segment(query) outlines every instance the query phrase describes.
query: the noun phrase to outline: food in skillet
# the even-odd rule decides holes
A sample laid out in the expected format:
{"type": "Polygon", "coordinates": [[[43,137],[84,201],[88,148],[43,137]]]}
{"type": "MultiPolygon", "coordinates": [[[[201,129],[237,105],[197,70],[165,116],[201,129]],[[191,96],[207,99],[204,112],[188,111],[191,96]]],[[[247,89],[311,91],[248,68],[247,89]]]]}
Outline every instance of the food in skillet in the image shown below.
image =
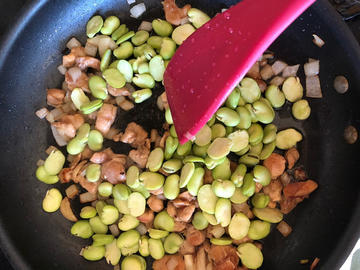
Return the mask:
{"type": "MultiPolygon", "coordinates": [[[[305,170],[297,164],[300,154],[296,147],[304,137],[299,131],[290,127],[279,131],[273,123],[276,113],[287,103],[291,103],[293,118],[306,121],[311,112],[308,101],[303,98],[303,86],[296,75],[300,65],[291,66],[275,58],[271,52],[266,53],[259,59],[217,112],[199,132],[194,140],[179,144],[164,90],[161,84],[166,67],[177,47],[190,35],[210,19],[205,13],[188,5],[178,8],[172,0],[163,2],[166,20],[156,19],[151,22],[142,22],[136,32],[131,30],[114,15],[104,19],[97,15],[90,19],[86,28],[88,39],[84,48],[74,37],[67,43],[69,53],[63,56],[63,62],[59,69],[65,76],[62,89],[47,89],[47,104],[55,109],[41,108],[36,115],[49,121],[56,143],[63,149],[52,146],[47,150],[48,156],[45,161],[39,161],[35,176],[46,184],[64,183],[65,193],[51,187],[43,199],[43,209],[47,212],[61,211],[64,217],[73,223],[70,231],[74,236],[93,240],[79,252],[86,260],[95,261],[104,259],[116,269],[131,270],[146,269],[145,256],[154,258],[153,269],[217,269],[226,270],[259,268],[263,261],[261,238],[265,238],[275,226],[286,237],[293,229],[282,219],[317,188],[317,183],[307,177],[305,170]],[[147,130],[130,119],[117,119],[119,110],[130,111],[146,102],[156,102],[159,110],[164,111],[164,128],[147,130]],[[128,153],[116,153],[114,148],[104,147],[109,141],[128,144],[132,147],[128,153]],[[72,201],[78,199],[84,205],[78,213],[71,208],[72,201]],[[117,129],[118,121],[129,122],[124,130],[117,129]]],[[[318,82],[319,61],[311,59],[305,68],[308,96],[322,97],[318,82]]]]}

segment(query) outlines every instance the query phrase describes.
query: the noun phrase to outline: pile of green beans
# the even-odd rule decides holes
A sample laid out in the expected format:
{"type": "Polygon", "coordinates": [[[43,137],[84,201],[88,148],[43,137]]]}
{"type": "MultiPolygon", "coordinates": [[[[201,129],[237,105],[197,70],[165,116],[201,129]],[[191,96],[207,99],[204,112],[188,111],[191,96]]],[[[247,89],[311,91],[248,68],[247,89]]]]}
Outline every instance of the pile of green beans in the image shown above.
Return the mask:
{"type": "MultiPolygon", "coordinates": [[[[170,136],[166,139],[164,148],[158,147],[151,151],[144,171],[133,165],[128,168],[126,174],[126,183],[114,185],[105,181],[101,182],[101,165],[92,163],[87,166],[84,175],[88,182],[99,183],[98,190],[99,199],[96,204],[84,206],[79,215],[81,219],[72,225],[70,234],[85,239],[92,239],[92,244],[84,248],[81,254],[86,260],[95,261],[105,258],[109,264],[118,265],[122,256],[121,270],[146,270],[146,263],[143,257],[151,256],[155,260],[161,259],[165,254],[176,254],[184,241],[183,234],[174,232],[175,221],[166,210],[156,213],[153,223],[153,227],[144,232],[143,225],[138,218],[145,213],[147,200],[151,192],[162,188],[164,197],[170,201],[176,199],[181,192],[186,191],[196,197],[199,207],[194,214],[191,222],[195,229],[204,230],[210,225],[218,225],[227,229],[228,236],[213,237],[209,241],[215,245],[228,245],[247,236],[253,240],[264,239],[270,232],[271,224],[280,222],[284,217],[278,208],[268,208],[270,197],[263,193],[256,193],[256,184],[268,186],[272,178],[269,170],[260,163],[271,155],[276,148],[283,150],[289,149],[302,140],[302,135],[295,129],[278,130],[274,124],[275,110],[281,108],[286,101],[295,102],[292,107],[293,116],[299,120],[307,119],[311,113],[308,102],[302,99],[303,91],[300,81],[295,77],[286,78],[281,90],[278,86],[271,85],[262,93],[258,84],[253,78],[245,77],[229,96],[226,101],[198,133],[193,140],[181,145],[178,140],[170,109],[165,110],[165,120],[170,126],[170,136]],[[232,205],[249,203],[256,218],[251,220],[241,212],[232,214],[232,205]],[[211,171],[213,182],[204,184],[206,170],[211,171]],[[119,235],[111,234],[108,229],[115,225],[120,231],[119,235]],[[236,168],[232,169],[230,158],[234,160],[237,156],[236,168]]],[[[142,30],[133,32],[114,15],[104,19],[98,15],[91,18],[87,24],[86,31],[88,38],[95,38],[99,33],[111,37],[117,46],[114,50],[108,49],[102,54],[100,68],[102,72],[89,78],[90,97],[80,88],[73,89],[71,99],[76,109],[86,115],[97,111],[108,97],[108,86],[121,89],[127,83],[131,83],[138,89],[131,94],[135,103],[140,103],[150,98],[157,82],[162,82],[165,69],[176,49],[190,35],[211,18],[198,9],[192,8],[188,14],[190,22],[174,28],[169,22],[161,19],[152,20],[152,32],[142,30]]],[[[77,155],[83,152],[86,146],[94,152],[103,150],[103,135],[87,123],[83,123],[78,130],[75,137],[68,142],[66,149],[68,154],[77,155]]],[[[53,150],[42,165],[36,171],[36,175],[39,180],[47,184],[53,184],[59,181],[59,174],[65,163],[65,157],[60,150],[53,150]]],[[[258,269],[264,260],[261,250],[252,243],[243,243],[237,247],[242,264],[251,269],[258,269]]],[[[47,212],[54,212],[60,208],[62,193],[53,187],[47,193],[43,201],[43,209],[47,212]]]]}

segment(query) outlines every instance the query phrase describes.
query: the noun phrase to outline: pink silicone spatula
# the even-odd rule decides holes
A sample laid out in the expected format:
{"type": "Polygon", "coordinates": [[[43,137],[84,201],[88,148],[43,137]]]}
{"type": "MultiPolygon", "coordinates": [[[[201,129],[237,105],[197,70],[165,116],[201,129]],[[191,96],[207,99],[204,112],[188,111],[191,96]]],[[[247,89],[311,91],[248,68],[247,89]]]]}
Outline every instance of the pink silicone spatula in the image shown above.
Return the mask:
{"type": "Polygon", "coordinates": [[[307,8],[316,0],[243,0],[223,13],[219,14],[192,34],[178,49],[169,64],[164,75],[164,84],[174,123],[180,143],[184,143],[193,137],[211,117],[226,99],[233,89],[240,81],[252,65],[279,35],[307,8]]]}

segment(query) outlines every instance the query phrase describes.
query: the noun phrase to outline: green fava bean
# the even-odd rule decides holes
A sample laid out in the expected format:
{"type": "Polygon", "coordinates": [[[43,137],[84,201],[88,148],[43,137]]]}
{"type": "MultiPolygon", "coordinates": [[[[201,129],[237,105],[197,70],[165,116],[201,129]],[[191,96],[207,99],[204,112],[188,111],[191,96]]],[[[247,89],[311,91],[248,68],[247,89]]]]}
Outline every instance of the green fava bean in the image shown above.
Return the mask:
{"type": "Polygon", "coordinates": [[[73,225],[71,228],[71,234],[78,237],[85,239],[86,239],[90,238],[93,234],[94,233],[88,221],[84,220],[80,220],[73,224],[73,225]]]}
{"type": "Polygon", "coordinates": [[[163,163],[162,168],[165,172],[170,174],[175,173],[179,170],[181,169],[182,165],[182,161],[178,159],[171,159],[163,163]]]}
{"type": "Polygon", "coordinates": [[[71,96],[70,96],[73,103],[75,107],[79,110],[81,109],[81,106],[90,102],[90,99],[89,99],[81,88],[76,88],[71,91],[71,96]]]}
{"type": "Polygon", "coordinates": [[[164,61],[161,56],[157,55],[152,58],[149,63],[149,71],[151,75],[154,79],[155,81],[160,82],[163,80],[163,76],[165,71],[165,66],[164,61]]]}
{"type": "Polygon", "coordinates": [[[98,261],[102,259],[105,255],[105,247],[103,246],[92,246],[94,245],[84,248],[82,255],[86,260],[91,261],[98,261]]]}
{"type": "Polygon", "coordinates": [[[173,124],[170,128],[170,135],[173,137],[178,138],[175,127],[173,124]]]}
{"type": "Polygon", "coordinates": [[[117,68],[124,77],[126,81],[126,82],[130,83],[132,81],[133,75],[133,70],[131,65],[128,61],[124,60],[117,60],[119,61],[115,67],[116,68],[117,68]]]}
{"type": "Polygon", "coordinates": [[[127,41],[123,43],[117,48],[113,51],[114,56],[118,59],[125,59],[129,58],[132,54],[134,49],[133,50],[133,45],[129,42],[127,41]]]}
{"type": "Polygon", "coordinates": [[[139,248],[139,243],[137,243],[129,247],[124,247],[120,249],[122,255],[127,256],[131,255],[138,252],[139,248]]]}
{"type": "Polygon", "coordinates": [[[165,181],[163,191],[164,189],[164,196],[169,200],[173,200],[177,197],[180,192],[179,182],[180,178],[178,175],[174,174],[167,177],[165,181]]]}
{"type": "Polygon", "coordinates": [[[233,132],[234,128],[235,127],[232,127],[226,126],[226,134],[227,136],[233,132]]]}
{"type": "Polygon", "coordinates": [[[241,156],[246,154],[250,149],[250,145],[247,145],[246,147],[241,150],[237,152],[236,151],[236,155],[241,156]]]}
{"type": "Polygon", "coordinates": [[[121,231],[128,231],[136,228],[139,224],[140,223],[138,219],[137,218],[132,216],[133,215],[125,214],[125,216],[124,214],[120,220],[119,219],[118,226],[121,231]]]}
{"type": "Polygon", "coordinates": [[[155,172],[159,170],[160,169],[164,158],[164,154],[162,148],[158,148],[160,147],[156,148],[152,151],[151,152],[149,156],[146,164],[146,168],[150,170],[151,172],[155,172]]]}
{"type": "Polygon", "coordinates": [[[190,156],[186,156],[183,160],[183,163],[193,162],[194,163],[203,163],[205,162],[203,158],[197,156],[189,155],[190,156]]]}
{"type": "Polygon", "coordinates": [[[166,210],[165,210],[163,211],[162,211],[155,216],[154,223],[154,227],[157,229],[164,230],[170,232],[172,232],[174,228],[175,222],[174,224],[174,219],[168,214],[166,210]]]}
{"type": "MultiPolygon", "coordinates": [[[[127,32],[118,38],[117,43],[116,41],[116,45],[119,45],[127,42],[127,40],[131,39],[135,34],[135,32],[134,31],[130,31],[128,32],[127,32]]],[[[132,45],[129,41],[128,43],[130,43],[132,45]]]]}
{"type": "Polygon", "coordinates": [[[165,151],[164,156],[166,160],[168,160],[172,157],[176,150],[179,144],[179,143],[178,139],[171,136],[168,136],[165,143],[165,151]]]}
{"type": "Polygon", "coordinates": [[[93,240],[93,242],[92,246],[98,247],[96,246],[103,246],[109,244],[114,240],[114,236],[112,235],[100,234],[96,234],[92,236],[93,240]]]}
{"type": "Polygon", "coordinates": [[[149,242],[149,238],[145,235],[142,235],[140,241],[139,252],[141,256],[146,257],[150,255],[149,245],[148,240],[149,242]]]}
{"type": "Polygon", "coordinates": [[[221,164],[225,161],[226,157],[226,156],[220,159],[216,159],[216,160],[211,158],[208,156],[206,156],[204,160],[204,164],[206,165],[207,169],[211,170],[215,168],[217,166],[221,164]]]}
{"type": "Polygon", "coordinates": [[[110,225],[114,223],[118,219],[119,215],[119,212],[115,206],[109,205],[105,205],[107,206],[104,206],[101,213],[99,213],[101,221],[106,225],[110,225]]]}
{"type": "Polygon", "coordinates": [[[298,77],[288,77],[284,82],[282,88],[284,94],[286,99],[291,102],[294,102],[301,99],[303,96],[303,88],[298,77]]]}
{"type": "Polygon", "coordinates": [[[293,147],[299,142],[302,140],[302,134],[296,130],[292,128],[284,130],[283,130],[277,133],[276,138],[276,147],[280,149],[285,150],[289,149],[293,147]]]}
{"type": "Polygon", "coordinates": [[[139,176],[140,172],[138,167],[133,165],[128,168],[126,175],[126,184],[131,188],[136,188],[140,185],[139,176]]]}
{"type": "Polygon", "coordinates": [[[100,179],[101,171],[101,165],[99,164],[91,164],[86,168],[86,172],[85,175],[86,175],[86,179],[90,182],[95,182],[99,180],[100,179]]]}
{"type": "Polygon", "coordinates": [[[117,240],[117,247],[121,249],[126,249],[130,248],[139,243],[140,237],[140,235],[138,231],[134,230],[130,230],[121,233],[117,240]]]}
{"type": "Polygon", "coordinates": [[[248,153],[249,154],[246,154],[240,157],[239,162],[240,163],[242,163],[246,165],[247,166],[254,166],[259,163],[259,157],[248,153]]]}
{"type": "Polygon", "coordinates": [[[101,183],[98,187],[98,192],[100,196],[105,197],[109,197],[112,193],[113,189],[113,185],[111,183],[107,182],[105,182],[101,183]]]}
{"type": "Polygon", "coordinates": [[[149,190],[156,190],[162,187],[165,179],[163,175],[153,172],[144,172],[140,174],[139,179],[144,185],[145,188],[149,190]]]}
{"type": "Polygon", "coordinates": [[[258,157],[261,153],[263,147],[263,143],[261,141],[260,143],[256,144],[250,146],[249,155],[257,156],[258,157]]]}
{"type": "Polygon", "coordinates": [[[130,214],[130,211],[128,207],[128,204],[127,200],[124,200],[114,199],[114,204],[121,214],[130,214]]]}
{"type": "Polygon", "coordinates": [[[124,77],[120,72],[119,70],[114,68],[115,69],[108,69],[103,72],[103,74],[102,74],[108,84],[115,88],[121,88],[125,85],[126,81],[124,77]]]}
{"type": "Polygon", "coordinates": [[[162,258],[165,254],[165,253],[162,241],[159,239],[151,239],[150,237],[149,241],[149,245],[150,255],[153,259],[158,260],[162,258]]]}
{"type": "Polygon", "coordinates": [[[253,244],[251,243],[243,243],[238,246],[237,250],[241,261],[243,265],[250,269],[257,269],[261,267],[263,260],[263,256],[261,250],[253,244]]]}
{"type": "Polygon", "coordinates": [[[134,193],[131,193],[128,199],[128,207],[131,215],[135,217],[141,216],[145,211],[146,205],[146,201],[144,197],[141,193],[137,192],[132,192],[134,193]]]}
{"type": "Polygon", "coordinates": [[[238,106],[245,106],[246,104],[245,100],[240,96],[238,103],[238,106]]]}
{"type": "Polygon", "coordinates": [[[61,151],[56,149],[57,150],[53,150],[46,159],[43,166],[44,166],[45,171],[50,175],[57,175],[62,169],[64,165],[65,161],[65,157],[61,151]]]}
{"type": "Polygon", "coordinates": [[[95,16],[93,16],[88,22],[86,28],[86,33],[89,38],[93,38],[101,29],[103,26],[103,19],[101,16],[97,15],[95,16]]]}
{"type": "Polygon", "coordinates": [[[189,154],[190,154],[192,145],[191,141],[188,141],[182,145],[180,144],[178,145],[176,153],[180,156],[185,156],[189,154]]]}
{"type": "Polygon", "coordinates": [[[275,113],[272,107],[267,104],[262,100],[257,100],[259,101],[255,101],[252,106],[255,114],[258,121],[262,123],[267,124],[271,123],[274,119],[275,115],[275,113]]]}
{"type": "Polygon", "coordinates": [[[264,145],[264,146],[259,156],[260,160],[264,160],[268,158],[273,152],[274,151],[276,146],[276,142],[274,141],[272,142],[264,145]]]}
{"type": "Polygon", "coordinates": [[[240,188],[236,188],[234,193],[232,197],[230,199],[231,202],[235,204],[239,204],[243,203],[247,201],[249,197],[244,195],[243,194],[240,188]]]}
{"type": "Polygon", "coordinates": [[[263,141],[264,144],[267,144],[272,142],[275,141],[276,137],[277,127],[273,124],[269,124],[265,126],[263,132],[264,132],[263,141]]]}
{"type": "Polygon", "coordinates": [[[203,180],[205,172],[205,171],[203,168],[199,167],[200,168],[196,168],[194,172],[187,185],[187,188],[190,194],[196,197],[200,188],[203,184],[203,180]]]}
{"type": "Polygon", "coordinates": [[[239,240],[245,237],[248,233],[250,225],[250,221],[248,217],[242,213],[235,213],[232,218],[228,228],[229,234],[231,238],[235,240],[239,240]]]}
{"type": "Polygon", "coordinates": [[[91,130],[88,137],[88,141],[87,143],[89,147],[92,151],[98,151],[102,149],[103,143],[103,138],[104,140],[102,133],[97,130],[91,130]]]}
{"type": "Polygon", "coordinates": [[[116,41],[122,36],[126,34],[129,30],[127,26],[124,24],[121,25],[112,33],[111,38],[116,41]]]}
{"type": "Polygon", "coordinates": [[[109,65],[111,60],[112,51],[111,49],[107,49],[103,55],[101,59],[100,68],[101,71],[103,71],[108,68],[109,65]]]}
{"type": "Polygon", "coordinates": [[[184,165],[181,171],[180,178],[179,186],[180,188],[184,188],[187,185],[195,171],[195,167],[194,163],[189,162],[184,165]]]}
{"type": "Polygon", "coordinates": [[[228,238],[211,238],[210,241],[212,244],[217,245],[223,246],[227,245],[231,245],[232,243],[232,239],[228,238]]]}
{"type": "Polygon", "coordinates": [[[230,224],[231,218],[231,204],[230,200],[223,198],[219,198],[216,203],[215,211],[215,215],[216,219],[221,225],[222,227],[226,227],[230,224]]]}
{"type": "Polygon", "coordinates": [[[97,75],[90,77],[89,82],[89,88],[92,94],[95,98],[103,99],[103,100],[107,98],[108,93],[105,80],[99,76],[95,76],[97,75]]]}
{"type": "Polygon", "coordinates": [[[257,208],[263,208],[267,207],[268,204],[270,200],[270,197],[267,195],[263,193],[257,193],[252,197],[251,201],[254,207],[257,208]]]}
{"type": "Polygon", "coordinates": [[[109,66],[109,68],[117,68],[118,64],[120,60],[116,60],[112,62],[109,66]]]}
{"type": "Polygon", "coordinates": [[[165,111],[165,119],[168,124],[171,125],[173,124],[173,120],[172,115],[170,109],[171,108],[167,108],[165,111]]]}
{"type": "Polygon", "coordinates": [[[145,270],[146,268],[146,263],[145,259],[137,255],[130,255],[132,256],[125,257],[122,262],[121,265],[121,270],[145,270]]]}
{"type": "Polygon", "coordinates": [[[255,124],[252,124],[248,130],[249,138],[249,142],[252,146],[253,145],[257,144],[263,140],[263,131],[262,127],[258,124],[254,123],[255,124]]]}
{"type": "Polygon", "coordinates": [[[230,179],[234,184],[237,187],[241,187],[243,183],[243,180],[247,170],[246,166],[243,164],[239,164],[235,170],[232,174],[230,179]]]}
{"type": "Polygon", "coordinates": [[[283,220],[283,215],[280,211],[280,210],[276,208],[271,208],[267,207],[265,208],[254,208],[253,211],[254,215],[258,218],[264,221],[266,221],[272,223],[278,223],[283,220]]]}
{"type": "Polygon", "coordinates": [[[175,28],[172,34],[172,38],[176,43],[177,45],[181,45],[191,34],[195,32],[195,28],[190,24],[184,24],[175,28]]]}
{"type": "Polygon", "coordinates": [[[102,234],[106,234],[108,230],[108,226],[104,224],[101,220],[99,216],[96,216],[89,219],[89,223],[91,228],[94,233],[102,234]]]}
{"type": "Polygon", "coordinates": [[[207,185],[203,185],[199,190],[197,198],[199,205],[200,209],[205,212],[209,214],[213,214],[215,213],[216,203],[218,199],[212,188],[213,187],[209,184],[205,184],[207,185]]]}
{"type": "Polygon", "coordinates": [[[204,158],[206,157],[207,153],[207,148],[209,147],[210,143],[208,144],[203,146],[199,146],[196,144],[193,145],[192,150],[193,154],[199,157],[204,158]]]}
{"type": "Polygon", "coordinates": [[[251,125],[251,115],[249,111],[246,107],[242,106],[240,106],[236,108],[236,110],[240,117],[240,121],[237,127],[241,129],[248,129],[251,125]]]}
{"type": "Polygon", "coordinates": [[[148,88],[144,89],[138,90],[132,93],[132,97],[134,98],[135,103],[141,103],[146,100],[150,98],[152,95],[152,91],[149,89],[148,88]]]}
{"type": "Polygon", "coordinates": [[[59,181],[59,177],[56,175],[49,175],[45,169],[43,165],[41,166],[39,166],[36,171],[36,175],[37,179],[47,184],[54,184],[58,182],[59,181]]]}
{"type": "Polygon", "coordinates": [[[80,213],[80,217],[84,219],[89,219],[96,216],[97,212],[95,208],[91,206],[86,206],[82,208],[80,213]]]}
{"type": "Polygon", "coordinates": [[[240,121],[240,117],[238,113],[235,111],[226,107],[223,107],[219,109],[218,110],[216,113],[216,117],[219,121],[223,122],[226,126],[230,126],[233,127],[238,125],[240,121]]]}
{"type": "Polygon", "coordinates": [[[225,104],[226,104],[227,107],[233,110],[238,106],[238,104],[240,97],[240,91],[238,87],[235,87],[234,89],[228,97],[225,104]]]}
{"type": "Polygon", "coordinates": [[[209,223],[207,219],[204,216],[202,212],[196,212],[193,217],[192,224],[193,225],[195,229],[199,230],[203,230],[207,228],[209,223]]]}
{"type": "Polygon", "coordinates": [[[214,179],[230,179],[231,173],[230,164],[230,160],[227,158],[225,158],[224,162],[221,163],[215,167],[212,171],[212,175],[214,179]]]}
{"type": "Polygon", "coordinates": [[[218,123],[217,123],[212,126],[211,127],[211,139],[213,140],[217,138],[225,137],[226,135],[226,130],[225,128],[222,124],[218,123]]]}
{"type": "Polygon", "coordinates": [[[245,104],[244,106],[248,111],[250,114],[251,121],[252,123],[256,123],[258,121],[254,112],[254,110],[252,106],[252,104],[245,104]]]}
{"type": "Polygon", "coordinates": [[[269,222],[258,220],[253,220],[255,221],[251,221],[250,226],[248,233],[248,237],[253,240],[259,240],[264,238],[270,233],[271,225],[269,222]]]}
{"type": "Polygon", "coordinates": [[[228,155],[233,145],[233,143],[231,139],[225,138],[216,138],[210,145],[207,151],[208,156],[213,159],[220,159],[228,155]]]}
{"type": "Polygon", "coordinates": [[[165,252],[169,254],[173,254],[177,253],[184,241],[182,237],[179,234],[175,233],[170,233],[166,238],[164,242],[164,248],[165,252]]]}
{"type": "Polygon", "coordinates": [[[204,212],[203,213],[204,217],[206,218],[209,223],[210,224],[214,226],[219,224],[220,223],[216,220],[215,215],[204,212]]]}
{"type": "Polygon", "coordinates": [[[97,201],[95,207],[97,211],[98,214],[99,212],[99,216],[101,216],[104,206],[106,206],[106,203],[103,201],[99,201],[101,200],[97,201]]]}
{"type": "Polygon", "coordinates": [[[167,231],[155,229],[152,228],[148,230],[148,231],[150,238],[155,239],[161,239],[166,237],[167,235],[168,237],[169,232],[167,231]]]}
{"type": "Polygon", "coordinates": [[[141,30],[137,32],[136,32],[134,36],[131,38],[131,42],[136,46],[138,46],[146,42],[149,37],[149,33],[147,31],[141,30]]]}
{"type": "Polygon", "coordinates": [[[162,41],[160,51],[159,53],[164,60],[169,60],[174,54],[176,50],[176,44],[172,39],[165,37],[164,37],[162,41]]]}
{"type": "Polygon", "coordinates": [[[305,120],[310,116],[311,110],[311,109],[307,100],[302,99],[295,102],[292,107],[292,114],[296,120],[305,120]]]}
{"type": "Polygon", "coordinates": [[[253,178],[254,178],[252,173],[247,173],[244,178],[244,182],[241,188],[242,194],[248,197],[251,197],[255,192],[256,186],[255,182],[253,178]]]}
{"type": "Polygon", "coordinates": [[[260,98],[261,94],[260,88],[259,87],[256,81],[253,79],[246,77],[240,83],[239,87],[241,96],[244,100],[244,101],[248,103],[252,103],[256,101],[260,98]]]}
{"type": "Polygon", "coordinates": [[[142,88],[153,88],[155,86],[155,82],[151,75],[149,74],[137,74],[132,80],[135,85],[142,88]]]}
{"type": "Polygon", "coordinates": [[[138,73],[141,74],[149,73],[150,72],[149,67],[149,63],[145,62],[143,63],[141,63],[138,68],[138,73]]]}
{"type": "Polygon", "coordinates": [[[199,28],[203,25],[210,20],[210,18],[207,14],[200,10],[195,8],[191,8],[188,12],[189,21],[197,28],[199,28]]]}
{"type": "Polygon", "coordinates": [[[154,49],[159,50],[161,47],[161,45],[163,38],[159,36],[152,36],[147,40],[147,44],[151,46],[154,49]]]}
{"type": "Polygon", "coordinates": [[[271,85],[266,89],[265,94],[265,96],[274,108],[279,108],[283,106],[285,102],[285,96],[283,92],[276,86],[275,85],[271,85]]]}
{"type": "Polygon", "coordinates": [[[43,200],[42,205],[43,210],[49,213],[51,213],[57,211],[60,207],[62,199],[62,196],[59,190],[55,188],[51,188],[53,189],[48,190],[43,200]]]}
{"type": "Polygon", "coordinates": [[[89,114],[93,112],[94,112],[102,107],[103,103],[104,102],[100,99],[96,99],[98,100],[89,101],[91,102],[81,105],[81,111],[85,114],[89,114]]]}
{"type": "Polygon", "coordinates": [[[111,35],[120,25],[120,19],[115,16],[110,16],[105,19],[102,29],[101,27],[101,33],[105,35],[111,35]]]}
{"type": "Polygon", "coordinates": [[[138,187],[134,188],[132,188],[132,191],[134,191],[138,192],[146,199],[150,197],[150,193],[141,183],[138,187]]]}
{"type": "Polygon", "coordinates": [[[121,256],[121,252],[119,248],[117,246],[115,238],[113,241],[105,246],[105,256],[107,263],[109,263],[112,265],[116,265],[119,263],[121,256]]]}
{"type": "Polygon", "coordinates": [[[199,131],[196,135],[195,138],[195,144],[199,146],[203,146],[208,145],[211,141],[212,134],[211,129],[208,125],[205,124],[199,131]]]}
{"type": "Polygon", "coordinates": [[[264,166],[260,165],[256,165],[253,170],[254,180],[254,181],[259,183],[263,186],[267,186],[270,183],[271,179],[271,175],[269,170],[264,166]]]}
{"type": "Polygon", "coordinates": [[[245,148],[249,143],[249,135],[246,130],[238,130],[236,131],[231,133],[227,136],[233,143],[231,150],[233,152],[237,152],[245,148]]]}
{"type": "Polygon", "coordinates": [[[212,183],[212,188],[214,192],[217,197],[226,198],[231,198],[235,191],[235,186],[232,181],[226,180],[222,180],[218,179],[220,180],[214,180],[212,183]]]}
{"type": "Polygon", "coordinates": [[[112,194],[114,198],[114,199],[121,200],[127,200],[130,194],[131,194],[131,189],[130,191],[129,187],[124,184],[117,184],[113,187],[112,194]]]}
{"type": "Polygon", "coordinates": [[[160,19],[156,19],[152,21],[152,27],[155,33],[160,36],[163,37],[168,37],[172,33],[173,29],[172,25],[168,22],[164,20],[160,19]]]}
{"type": "Polygon", "coordinates": [[[208,126],[211,127],[215,124],[216,118],[214,114],[209,121],[207,123],[208,126]]]}

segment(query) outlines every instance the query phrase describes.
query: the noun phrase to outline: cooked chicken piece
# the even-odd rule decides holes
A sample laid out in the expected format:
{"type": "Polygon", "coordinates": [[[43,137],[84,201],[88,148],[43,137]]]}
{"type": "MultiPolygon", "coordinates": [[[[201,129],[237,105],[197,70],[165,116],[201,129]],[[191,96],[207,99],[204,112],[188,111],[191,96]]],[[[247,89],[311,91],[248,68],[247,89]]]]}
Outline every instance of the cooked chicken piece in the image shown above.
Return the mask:
{"type": "Polygon", "coordinates": [[[180,25],[182,21],[186,18],[187,18],[187,14],[191,7],[192,6],[188,4],[181,8],[180,8],[176,5],[175,0],[164,0],[162,3],[164,7],[165,16],[166,20],[167,21],[174,25],[180,25]]]}
{"type": "Polygon", "coordinates": [[[109,131],[111,126],[114,122],[116,117],[117,109],[117,107],[110,104],[105,103],[98,112],[96,120],[95,127],[98,130],[104,135],[109,131]]]}
{"type": "Polygon", "coordinates": [[[155,212],[159,212],[164,209],[164,205],[163,201],[156,196],[154,194],[147,199],[147,203],[151,210],[153,210],[155,212]]]}
{"type": "Polygon", "coordinates": [[[64,100],[66,93],[64,90],[58,89],[47,89],[47,104],[51,106],[55,107],[64,103],[64,100]]]}
{"type": "Polygon", "coordinates": [[[191,225],[190,224],[187,228],[185,233],[186,239],[190,244],[194,246],[198,246],[202,244],[205,240],[206,239],[205,235],[205,231],[200,231],[196,229],[191,225]]]}
{"type": "Polygon", "coordinates": [[[176,220],[178,221],[189,222],[195,210],[195,204],[191,205],[178,209],[177,212],[176,220]]]}
{"type": "Polygon", "coordinates": [[[72,124],[76,130],[83,124],[84,124],[84,117],[80,114],[75,114],[71,115],[65,115],[62,117],[61,117],[60,121],[65,123],[72,124]]]}
{"type": "Polygon", "coordinates": [[[75,128],[72,124],[68,123],[61,122],[57,121],[59,122],[54,122],[50,124],[55,127],[58,133],[68,141],[69,140],[74,137],[75,137],[76,133],[76,129],[75,128]]]}
{"type": "Polygon", "coordinates": [[[129,153],[129,157],[135,162],[142,168],[145,168],[149,154],[150,154],[150,150],[148,147],[144,146],[140,146],[135,150],[131,150],[129,153]]]}
{"type": "Polygon", "coordinates": [[[65,81],[69,89],[72,90],[76,88],[81,88],[83,91],[90,92],[89,90],[88,83],[88,79],[89,79],[85,72],[82,72],[80,68],[76,67],[71,67],[65,74],[65,81]]]}
{"type": "Polygon", "coordinates": [[[92,68],[96,70],[100,70],[100,60],[96,58],[89,56],[84,56],[80,57],[77,57],[75,61],[76,66],[77,66],[82,70],[87,70],[87,68],[92,68]]]}
{"type": "Polygon", "coordinates": [[[117,184],[126,181],[126,174],[124,166],[123,161],[115,158],[102,164],[101,169],[101,174],[102,178],[113,184],[117,184]]]}
{"type": "Polygon", "coordinates": [[[115,88],[109,85],[108,84],[107,89],[110,95],[115,96],[113,97],[122,96],[130,96],[131,94],[129,90],[125,87],[119,88],[115,88]]]}
{"type": "Polygon", "coordinates": [[[184,255],[188,254],[192,254],[195,253],[195,246],[191,244],[188,240],[185,240],[180,247],[179,252],[180,254],[184,255]]]}
{"type": "Polygon", "coordinates": [[[214,264],[214,269],[229,270],[234,270],[237,268],[239,261],[239,257],[238,257],[236,248],[230,245],[225,246],[213,245],[212,245],[209,252],[209,257],[210,257],[214,264]],[[225,266],[220,266],[223,265],[225,266]]]}
{"type": "Polygon", "coordinates": [[[76,47],[72,48],[70,53],[67,55],[63,56],[63,66],[67,68],[73,67],[74,66],[76,62],[76,58],[78,57],[82,57],[86,56],[85,49],[84,47],[76,47]]]}
{"type": "Polygon", "coordinates": [[[136,148],[145,144],[145,141],[148,136],[148,133],[139,125],[134,122],[132,122],[128,124],[122,137],[121,140],[124,143],[128,143],[132,146],[136,148]]]}
{"type": "Polygon", "coordinates": [[[283,187],[280,181],[281,180],[276,179],[275,180],[271,180],[270,184],[266,186],[263,188],[263,192],[269,196],[271,201],[275,202],[279,202],[281,199],[281,194],[283,187]]]}
{"type": "Polygon", "coordinates": [[[152,222],[154,219],[154,211],[153,211],[150,209],[146,209],[144,213],[144,214],[140,215],[142,216],[137,217],[138,220],[143,223],[146,224],[152,223],[152,222]]]}
{"type": "Polygon", "coordinates": [[[152,266],[154,270],[185,270],[185,264],[182,256],[178,254],[174,254],[176,255],[166,255],[159,260],[156,260],[154,261],[152,266]]]}
{"type": "Polygon", "coordinates": [[[175,223],[173,231],[176,232],[183,232],[186,228],[187,223],[178,221],[175,221],[175,223]]]}

